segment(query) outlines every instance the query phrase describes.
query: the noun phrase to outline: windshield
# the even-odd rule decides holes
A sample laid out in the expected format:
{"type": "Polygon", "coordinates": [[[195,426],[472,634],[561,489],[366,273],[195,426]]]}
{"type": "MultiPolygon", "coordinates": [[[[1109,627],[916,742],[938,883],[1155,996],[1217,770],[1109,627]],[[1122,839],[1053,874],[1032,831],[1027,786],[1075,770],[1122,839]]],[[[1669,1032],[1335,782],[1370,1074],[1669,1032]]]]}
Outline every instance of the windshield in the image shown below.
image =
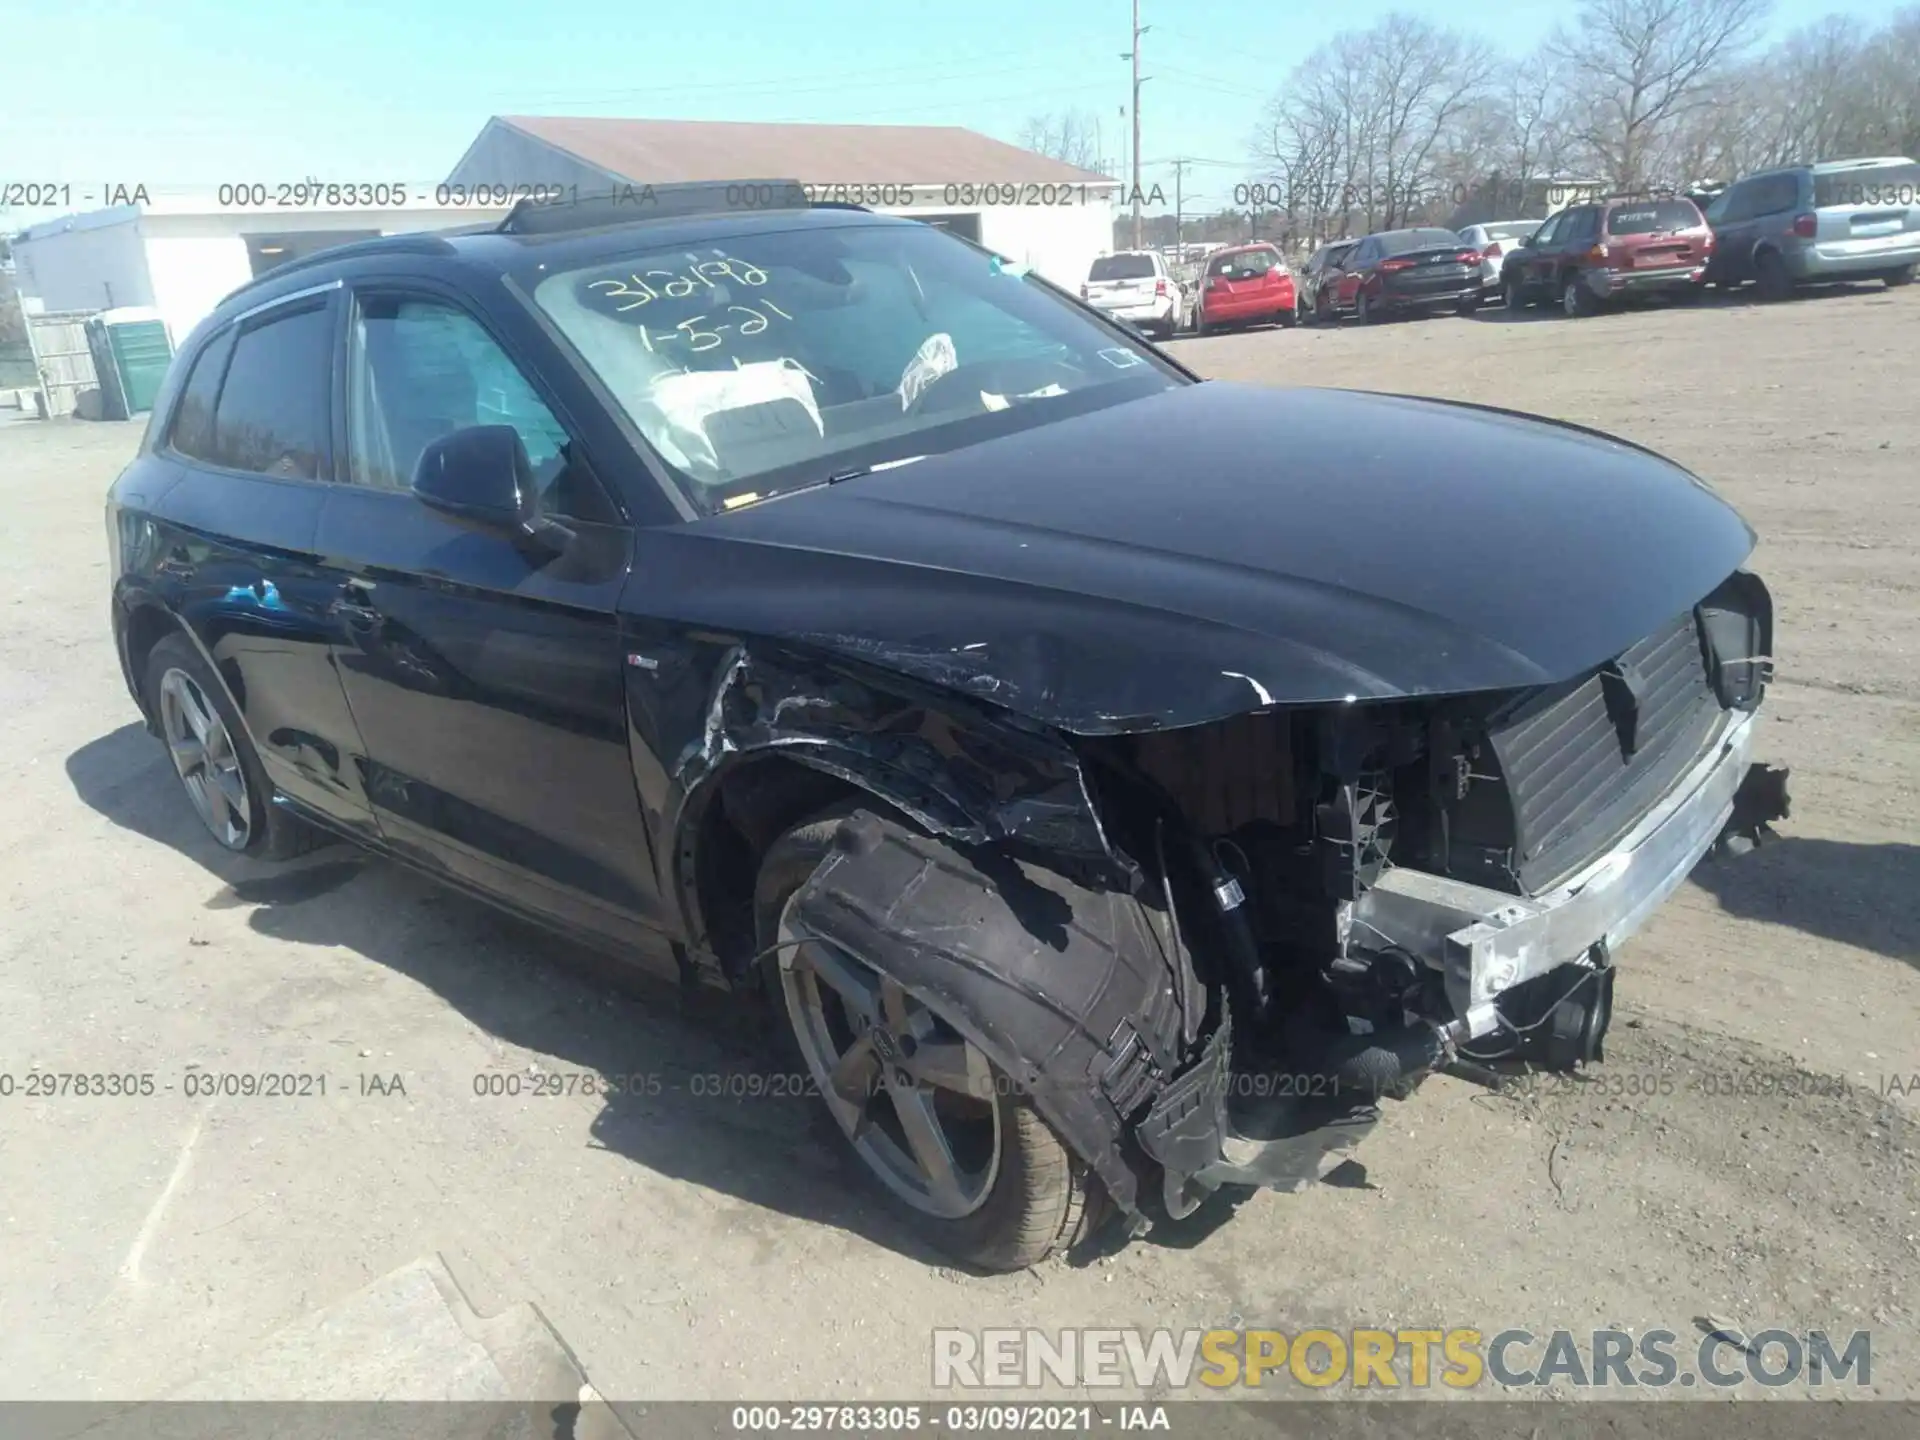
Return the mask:
{"type": "Polygon", "coordinates": [[[1815,208],[1861,206],[1912,206],[1920,202],[1920,164],[1900,159],[1879,165],[1852,167],[1840,172],[1814,174],[1815,208]]]}
{"type": "Polygon", "coordinates": [[[1127,253],[1101,257],[1094,261],[1089,276],[1091,282],[1154,278],[1155,270],[1151,255],[1127,253]]]}
{"type": "Polygon", "coordinates": [[[534,302],[557,325],[655,450],[672,466],[695,508],[710,512],[1114,404],[1180,384],[1179,373],[1018,267],[928,226],[904,223],[755,233],[699,245],[636,250],[561,273],[530,272],[534,302]]]}
{"type": "Polygon", "coordinates": [[[1262,276],[1277,268],[1284,268],[1280,255],[1272,249],[1258,249],[1224,253],[1213,258],[1208,267],[1208,275],[1230,279],[1250,279],[1262,276]]]}
{"type": "Polygon", "coordinates": [[[1674,199],[1614,209],[1608,217],[1607,233],[1616,237],[1695,228],[1703,223],[1700,213],[1690,200],[1674,199]]]}
{"type": "Polygon", "coordinates": [[[1377,238],[1383,254],[1393,256],[1420,250],[1448,247],[1458,248],[1462,242],[1455,232],[1440,228],[1431,227],[1381,233],[1377,238]]]}

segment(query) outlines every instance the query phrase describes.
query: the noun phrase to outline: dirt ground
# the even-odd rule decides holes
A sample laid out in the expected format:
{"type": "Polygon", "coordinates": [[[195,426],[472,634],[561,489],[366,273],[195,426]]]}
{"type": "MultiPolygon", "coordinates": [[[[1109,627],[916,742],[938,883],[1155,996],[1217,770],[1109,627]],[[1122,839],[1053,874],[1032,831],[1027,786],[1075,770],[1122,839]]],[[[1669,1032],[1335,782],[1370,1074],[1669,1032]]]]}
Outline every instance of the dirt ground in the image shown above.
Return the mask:
{"type": "Polygon", "coordinates": [[[1688,1337],[1699,1315],[1749,1328],[1872,1330],[1874,1394],[1920,1398],[1920,1163],[1920,898],[1920,432],[1909,362],[1920,350],[1920,294],[1872,287],[1769,307],[1730,303],[1569,321],[1494,312],[1358,331],[1265,331],[1178,342],[1176,352],[1212,377],[1436,394],[1530,410],[1612,430],[1671,454],[1720,488],[1764,536],[1757,560],[1779,602],[1779,668],[1763,750],[1794,769],[1794,812],[1774,847],[1700,872],[1623,954],[1622,1009],[1596,1082],[1503,1096],[1442,1076],[1390,1112],[1342,1183],[1216,1210],[1101,1261],[981,1280],[916,1252],[843,1172],[822,1132],[798,1102],[710,1098],[710,1078],[751,1070],[739,1033],[658,994],[613,989],[552,941],[402,871],[334,847],[282,870],[226,857],[204,834],[123,690],[110,647],[101,494],[138,439],[133,426],[29,423],[0,428],[0,678],[9,823],[0,842],[0,1071],[156,1072],[164,1089],[145,1098],[0,1100],[0,1397],[139,1398],[163,1394],[375,1276],[437,1251],[481,1310],[532,1300],[568,1340],[603,1394],[639,1398],[901,1397],[931,1393],[931,1327],[1118,1325],[1664,1327],[1688,1337]],[[620,1099],[478,1096],[473,1076],[535,1070],[662,1074],[660,1094],[620,1099]],[[332,1076],[325,1097],[188,1099],[183,1078],[192,1067],[332,1076]],[[405,1094],[364,1091],[360,1075],[399,1076],[405,1094]]]}

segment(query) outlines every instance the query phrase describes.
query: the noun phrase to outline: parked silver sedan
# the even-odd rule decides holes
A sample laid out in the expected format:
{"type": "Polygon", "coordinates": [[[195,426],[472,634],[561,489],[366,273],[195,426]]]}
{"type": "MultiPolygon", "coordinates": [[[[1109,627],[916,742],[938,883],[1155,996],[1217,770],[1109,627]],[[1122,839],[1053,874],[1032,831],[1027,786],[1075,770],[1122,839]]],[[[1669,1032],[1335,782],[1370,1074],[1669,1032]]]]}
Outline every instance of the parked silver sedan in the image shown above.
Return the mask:
{"type": "Polygon", "coordinates": [[[1481,278],[1484,299],[1493,299],[1501,291],[1502,259],[1504,254],[1525,244],[1545,221],[1541,219],[1490,222],[1465,227],[1458,232],[1465,242],[1482,253],[1481,278]]]}

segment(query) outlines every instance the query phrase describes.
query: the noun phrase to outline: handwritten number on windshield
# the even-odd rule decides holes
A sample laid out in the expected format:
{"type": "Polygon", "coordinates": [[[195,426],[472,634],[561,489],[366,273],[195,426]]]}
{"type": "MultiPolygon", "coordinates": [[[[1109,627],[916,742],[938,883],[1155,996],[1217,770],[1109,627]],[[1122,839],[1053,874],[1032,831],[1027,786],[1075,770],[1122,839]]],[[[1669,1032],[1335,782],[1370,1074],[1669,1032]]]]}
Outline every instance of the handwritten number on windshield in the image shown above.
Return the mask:
{"type": "MultiPolygon", "coordinates": [[[[698,328],[708,317],[702,314],[693,316],[675,326],[677,333],[669,332],[655,337],[644,323],[637,327],[641,340],[651,354],[656,351],[656,340],[663,342],[684,338],[694,353],[710,350],[724,343],[722,332],[736,327],[731,324],[718,324],[710,328],[698,328]]],[[[757,335],[766,330],[771,322],[767,312],[787,320],[794,318],[775,303],[762,299],[756,307],[733,305],[727,306],[727,312],[745,317],[737,325],[738,333],[744,336],[757,335]]]]}
{"type": "Polygon", "coordinates": [[[629,275],[623,279],[605,279],[589,282],[587,288],[600,293],[608,299],[628,302],[613,307],[616,313],[637,309],[665,296],[672,299],[684,298],[694,293],[697,283],[716,290],[718,280],[730,279],[751,287],[761,287],[769,278],[764,270],[747,262],[727,257],[719,259],[695,262],[684,273],[655,269],[629,275]],[[648,282],[653,277],[664,277],[664,284],[658,290],[648,282]]]}

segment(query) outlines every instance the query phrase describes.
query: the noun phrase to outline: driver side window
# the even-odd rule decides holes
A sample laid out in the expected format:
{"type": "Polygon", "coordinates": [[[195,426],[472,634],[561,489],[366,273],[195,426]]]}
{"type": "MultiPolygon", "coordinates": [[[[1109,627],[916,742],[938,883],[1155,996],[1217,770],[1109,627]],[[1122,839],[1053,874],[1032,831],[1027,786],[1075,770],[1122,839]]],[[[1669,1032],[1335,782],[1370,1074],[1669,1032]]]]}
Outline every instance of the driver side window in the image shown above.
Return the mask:
{"type": "Polygon", "coordinates": [[[569,436],[520,370],[472,315],[438,298],[398,293],[363,293],[358,297],[348,355],[348,479],[359,485],[402,492],[409,488],[419,456],[429,443],[454,431],[476,426],[509,425],[519,434],[540,484],[543,508],[549,513],[589,521],[610,521],[617,517],[596,482],[569,455],[569,436]]]}

